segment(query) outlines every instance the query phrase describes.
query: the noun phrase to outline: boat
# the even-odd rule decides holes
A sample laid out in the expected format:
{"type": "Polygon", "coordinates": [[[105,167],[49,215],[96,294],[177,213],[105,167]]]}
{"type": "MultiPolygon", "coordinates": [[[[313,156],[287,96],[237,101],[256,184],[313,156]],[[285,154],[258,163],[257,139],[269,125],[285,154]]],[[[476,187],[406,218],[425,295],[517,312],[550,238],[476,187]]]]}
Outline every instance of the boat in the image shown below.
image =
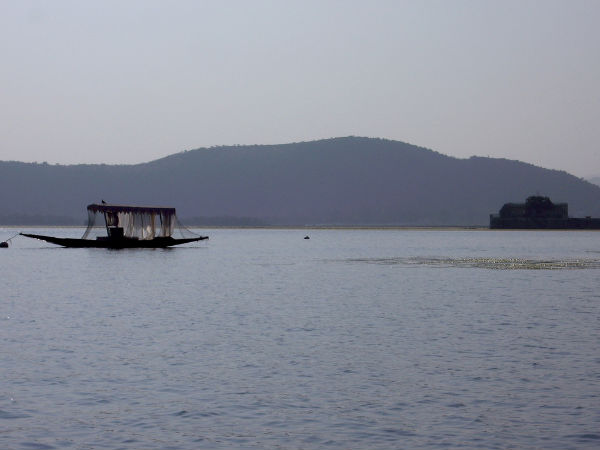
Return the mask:
{"type": "Polygon", "coordinates": [[[41,240],[64,247],[83,248],[109,248],[113,249],[134,248],[164,248],[208,239],[208,236],[196,235],[181,225],[177,219],[175,207],[155,207],[103,204],[91,204],[87,206],[88,218],[88,227],[81,238],[64,238],[26,233],[20,233],[20,235],[41,240]],[[176,238],[172,235],[176,229],[181,233],[182,238],[176,238]],[[100,230],[106,230],[106,235],[93,236],[100,230]]]}

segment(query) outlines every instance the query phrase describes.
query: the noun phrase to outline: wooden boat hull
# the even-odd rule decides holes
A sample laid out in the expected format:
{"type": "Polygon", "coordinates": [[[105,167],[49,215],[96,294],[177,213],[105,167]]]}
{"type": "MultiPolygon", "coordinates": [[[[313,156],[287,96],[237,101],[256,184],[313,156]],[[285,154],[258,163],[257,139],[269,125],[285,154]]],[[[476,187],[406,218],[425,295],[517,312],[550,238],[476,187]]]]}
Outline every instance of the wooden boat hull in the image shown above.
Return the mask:
{"type": "Polygon", "coordinates": [[[110,248],[114,249],[131,248],[164,248],[198,241],[208,239],[208,236],[201,236],[193,238],[177,239],[170,237],[159,237],[149,240],[142,240],[126,238],[101,238],[96,240],[69,238],[61,238],[34,234],[20,233],[20,235],[36,239],[42,240],[47,242],[65,247],[76,248],[110,248]]]}

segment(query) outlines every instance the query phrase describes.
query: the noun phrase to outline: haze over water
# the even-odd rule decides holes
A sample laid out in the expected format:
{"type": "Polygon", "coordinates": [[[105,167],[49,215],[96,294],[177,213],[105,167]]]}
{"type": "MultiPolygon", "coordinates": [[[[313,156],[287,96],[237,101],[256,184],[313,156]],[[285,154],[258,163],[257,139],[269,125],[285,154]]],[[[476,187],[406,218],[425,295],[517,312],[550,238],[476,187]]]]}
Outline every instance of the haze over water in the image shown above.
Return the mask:
{"type": "MultiPolygon", "coordinates": [[[[0,249],[3,284],[0,307],[0,449],[169,449],[227,448],[344,449],[530,448],[591,449],[600,446],[600,308],[599,304],[600,244],[598,232],[551,232],[396,230],[233,230],[201,230],[211,238],[208,242],[166,250],[61,249],[39,241],[16,238],[9,249],[0,249]]],[[[80,237],[82,229],[37,230],[39,234],[80,237]]],[[[17,232],[12,229],[0,229],[0,242],[17,232]]]]}

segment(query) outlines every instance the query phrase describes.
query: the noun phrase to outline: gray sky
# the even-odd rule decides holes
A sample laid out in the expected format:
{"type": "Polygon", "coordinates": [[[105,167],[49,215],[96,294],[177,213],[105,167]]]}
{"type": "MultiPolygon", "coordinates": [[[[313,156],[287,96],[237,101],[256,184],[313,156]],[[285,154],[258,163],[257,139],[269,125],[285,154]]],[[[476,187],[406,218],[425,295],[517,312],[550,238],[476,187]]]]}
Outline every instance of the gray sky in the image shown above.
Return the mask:
{"type": "Polygon", "coordinates": [[[350,135],[378,137],[404,141],[458,157],[477,155],[515,159],[584,176],[600,173],[600,0],[533,0],[297,1],[158,1],[144,0],[62,1],[0,0],[0,159],[57,163],[140,163],[185,150],[215,145],[284,143],[350,135]]]}

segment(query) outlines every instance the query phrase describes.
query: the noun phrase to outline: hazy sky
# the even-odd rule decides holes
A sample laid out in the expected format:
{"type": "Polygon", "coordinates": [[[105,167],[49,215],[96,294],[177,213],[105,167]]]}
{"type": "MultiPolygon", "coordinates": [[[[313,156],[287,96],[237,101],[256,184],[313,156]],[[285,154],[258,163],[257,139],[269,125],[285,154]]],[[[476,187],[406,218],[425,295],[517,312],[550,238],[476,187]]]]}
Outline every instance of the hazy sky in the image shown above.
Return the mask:
{"type": "Polygon", "coordinates": [[[0,0],[0,159],[54,163],[140,163],[185,150],[215,145],[284,143],[350,135],[378,137],[404,141],[458,157],[477,155],[516,159],[585,176],[600,173],[600,0],[501,0],[329,1],[325,0],[223,1],[132,1],[61,1],[0,0]]]}

